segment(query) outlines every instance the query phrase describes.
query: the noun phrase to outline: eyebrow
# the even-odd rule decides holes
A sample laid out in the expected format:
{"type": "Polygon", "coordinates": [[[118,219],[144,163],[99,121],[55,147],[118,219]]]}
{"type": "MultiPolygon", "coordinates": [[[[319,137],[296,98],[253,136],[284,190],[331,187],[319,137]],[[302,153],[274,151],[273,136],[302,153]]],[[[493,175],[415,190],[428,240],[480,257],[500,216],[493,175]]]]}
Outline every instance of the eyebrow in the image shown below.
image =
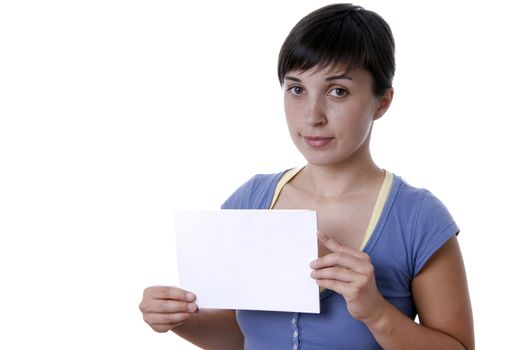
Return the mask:
{"type": "MultiPolygon", "coordinates": [[[[352,78],[346,75],[342,74],[340,75],[330,76],[325,79],[325,81],[329,82],[330,81],[342,79],[350,80],[354,80],[352,78]]],[[[284,78],[285,80],[289,80],[297,82],[302,82],[301,80],[295,77],[289,76],[285,76],[284,78]]]]}
{"type": "Polygon", "coordinates": [[[352,78],[346,75],[342,74],[341,75],[331,76],[326,78],[325,80],[328,81],[343,79],[349,80],[353,80],[352,78]]]}
{"type": "Polygon", "coordinates": [[[284,78],[285,80],[289,80],[297,82],[301,82],[301,80],[297,78],[290,76],[285,76],[284,78]]]}

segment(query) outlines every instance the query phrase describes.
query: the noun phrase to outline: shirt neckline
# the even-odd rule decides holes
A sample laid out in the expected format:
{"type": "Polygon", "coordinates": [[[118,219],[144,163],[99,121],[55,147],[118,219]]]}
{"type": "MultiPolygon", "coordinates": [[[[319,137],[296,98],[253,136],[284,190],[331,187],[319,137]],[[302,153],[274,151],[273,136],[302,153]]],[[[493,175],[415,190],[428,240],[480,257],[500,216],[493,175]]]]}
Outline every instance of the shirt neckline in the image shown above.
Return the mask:
{"type": "MultiPolygon", "coordinates": [[[[371,216],[371,217],[361,244],[358,250],[363,251],[373,234],[381,216],[392,188],[393,178],[393,174],[386,170],[385,171],[385,177],[380,188],[371,216]]],[[[306,166],[304,166],[291,169],[285,172],[277,183],[269,209],[273,209],[274,206],[284,186],[296,176],[306,166]]]]}

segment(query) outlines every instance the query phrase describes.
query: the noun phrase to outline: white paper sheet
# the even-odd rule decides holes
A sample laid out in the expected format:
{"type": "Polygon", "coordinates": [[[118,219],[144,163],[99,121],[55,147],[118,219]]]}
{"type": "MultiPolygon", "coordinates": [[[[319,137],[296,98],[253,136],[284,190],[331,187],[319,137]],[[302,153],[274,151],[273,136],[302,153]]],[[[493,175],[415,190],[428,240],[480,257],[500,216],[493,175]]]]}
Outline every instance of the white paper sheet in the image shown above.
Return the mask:
{"type": "Polygon", "coordinates": [[[319,288],[310,275],[309,263],[317,257],[317,224],[315,211],[301,210],[218,210],[216,211],[180,212],[176,214],[176,240],[180,287],[196,294],[198,307],[206,308],[235,309],[319,313],[319,288]]]}

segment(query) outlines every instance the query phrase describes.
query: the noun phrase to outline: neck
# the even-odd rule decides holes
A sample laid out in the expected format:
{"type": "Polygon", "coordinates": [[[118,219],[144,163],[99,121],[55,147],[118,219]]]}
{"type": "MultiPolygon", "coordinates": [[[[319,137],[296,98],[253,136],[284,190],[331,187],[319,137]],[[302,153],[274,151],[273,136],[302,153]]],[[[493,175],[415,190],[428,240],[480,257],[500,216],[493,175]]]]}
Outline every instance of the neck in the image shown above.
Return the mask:
{"type": "Polygon", "coordinates": [[[333,199],[362,194],[374,189],[382,183],[384,176],[384,171],[377,166],[368,152],[368,153],[356,161],[354,158],[351,162],[347,162],[330,165],[317,165],[309,163],[303,171],[303,179],[313,195],[318,198],[333,199]]]}

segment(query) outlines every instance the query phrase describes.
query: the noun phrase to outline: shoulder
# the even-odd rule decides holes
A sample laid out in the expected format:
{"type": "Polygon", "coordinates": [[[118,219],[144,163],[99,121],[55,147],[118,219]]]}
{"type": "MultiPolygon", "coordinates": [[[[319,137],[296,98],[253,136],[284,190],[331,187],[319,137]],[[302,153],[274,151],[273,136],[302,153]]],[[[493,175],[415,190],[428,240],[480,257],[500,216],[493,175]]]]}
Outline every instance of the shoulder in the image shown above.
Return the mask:
{"type": "Polygon", "coordinates": [[[256,174],[240,186],[222,205],[222,209],[264,209],[268,208],[276,187],[283,174],[288,171],[288,169],[277,173],[265,174],[256,174]]]}
{"type": "Polygon", "coordinates": [[[433,196],[431,192],[425,188],[421,187],[416,187],[411,185],[400,176],[394,175],[394,179],[397,186],[397,193],[398,199],[402,201],[411,203],[413,205],[418,205],[426,199],[424,198],[433,196]]]}
{"type": "Polygon", "coordinates": [[[397,183],[397,189],[395,198],[397,208],[409,215],[416,221],[412,224],[419,225],[429,222],[435,223],[441,221],[439,224],[449,224],[454,222],[452,217],[447,208],[439,198],[426,188],[412,186],[399,176],[395,176],[395,180],[397,183]]]}
{"type": "Polygon", "coordinates": [[[447,241],[459,233],[459,229],[452,216],[442,201],[427,189],[415,187],[410,185],[400,177],[396,177],[397,185],[398,186],[395,199],[394,211],[402,217],[407,227],[403,232],[411,250],[412,265],[414,276],[418,273],[430,257],[447,241]]]}

